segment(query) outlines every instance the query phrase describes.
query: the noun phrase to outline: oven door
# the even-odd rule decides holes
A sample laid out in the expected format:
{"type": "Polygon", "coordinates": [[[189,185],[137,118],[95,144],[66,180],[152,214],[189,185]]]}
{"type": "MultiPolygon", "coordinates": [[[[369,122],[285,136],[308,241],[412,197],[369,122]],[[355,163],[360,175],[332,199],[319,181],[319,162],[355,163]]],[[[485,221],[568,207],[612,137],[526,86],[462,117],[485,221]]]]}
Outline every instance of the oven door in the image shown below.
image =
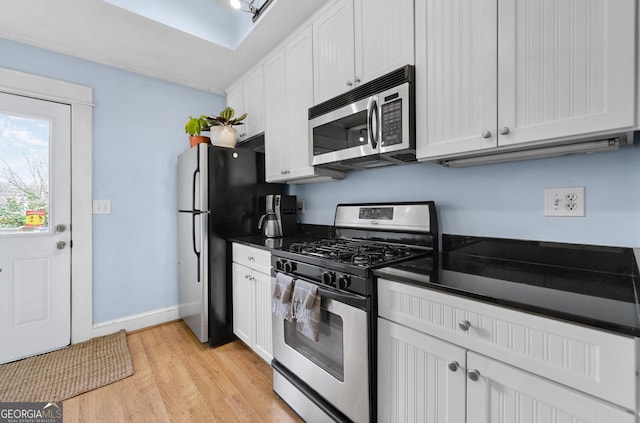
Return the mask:
{"type": "Polygon", "coordinates": [[[364,422],[369,421],[369,364],[367,311],[348,304],[348,299],[353,298],[366,304],[366,298],[330,291],[319,287],[318,292],[321,296],[321,315],[318,341],[314,342],[297,331],[294,323],[273,316],[273,350],[274,358],[294,375],[310,387],[328,402],[353,421],[364,422]]]}
{"type": "Polygon", "coordinates": [[[309,121],[310,138],[312,146],[312,165],[323,165],[361,158],[378,154],[379,147],[380,129],[378,124],[379,114],[377,96],[372,96],[313,118],[309,121]]]}

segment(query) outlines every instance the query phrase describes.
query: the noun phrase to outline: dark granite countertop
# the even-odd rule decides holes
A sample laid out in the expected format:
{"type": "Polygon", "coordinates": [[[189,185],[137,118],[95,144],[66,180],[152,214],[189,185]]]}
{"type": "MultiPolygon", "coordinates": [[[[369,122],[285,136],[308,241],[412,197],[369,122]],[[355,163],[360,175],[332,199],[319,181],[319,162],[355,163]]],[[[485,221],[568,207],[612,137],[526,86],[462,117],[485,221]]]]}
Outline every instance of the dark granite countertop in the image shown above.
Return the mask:
{"type": "Polygon", "coordinates": [[[272,251],[275,250],[283,250],[288,251],[291,244],[296,243],[309,242],[325,238],[332,238],[334,234],[333,226],[315,225],[299,225],[295,234],[274,238],[270,238],[260,235],[254,235],[232,238],[228,241],[235,242],[250,246],[272,251]]]}
{"type": "Polygon", "coordinates": [[[640,305],[637,297],[640,286],[640,276],[638,270],[639,251],[629,248],[605,247],[584,245],[443,235],[442,252],[435,258],[421,258],[376,270],[373,274],[387,279],[416,285],[541,315],[632,336],[640,336],[640,305]]]}

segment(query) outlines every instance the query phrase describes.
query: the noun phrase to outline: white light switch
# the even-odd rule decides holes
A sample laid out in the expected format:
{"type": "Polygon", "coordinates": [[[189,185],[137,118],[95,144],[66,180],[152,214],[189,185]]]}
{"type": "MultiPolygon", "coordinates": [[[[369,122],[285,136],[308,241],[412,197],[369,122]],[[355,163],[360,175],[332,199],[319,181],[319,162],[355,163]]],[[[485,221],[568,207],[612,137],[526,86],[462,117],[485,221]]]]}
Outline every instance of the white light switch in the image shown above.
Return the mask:
{"type": "Polygon", "coordinates": [[[93,200],[93,214],[111,214],[111,200],[93,200]]]}

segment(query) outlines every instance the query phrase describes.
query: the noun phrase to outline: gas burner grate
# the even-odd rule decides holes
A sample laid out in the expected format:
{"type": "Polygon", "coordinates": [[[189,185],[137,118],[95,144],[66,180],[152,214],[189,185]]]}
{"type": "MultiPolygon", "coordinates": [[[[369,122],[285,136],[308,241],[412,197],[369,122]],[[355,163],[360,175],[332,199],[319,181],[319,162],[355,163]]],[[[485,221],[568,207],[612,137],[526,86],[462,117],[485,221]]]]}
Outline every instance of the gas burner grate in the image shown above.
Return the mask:
{"type": "Polygon", "coordinates": [[[298,254],[320,258],[333,262],[345,263],[362,267],[369,267],[395,260],[412,255],[415,252],[409,246],[393,245],[377,242],[357,240],[327,239],[312,242],[295,243],[290,246],[290,252],[298,254]]]}

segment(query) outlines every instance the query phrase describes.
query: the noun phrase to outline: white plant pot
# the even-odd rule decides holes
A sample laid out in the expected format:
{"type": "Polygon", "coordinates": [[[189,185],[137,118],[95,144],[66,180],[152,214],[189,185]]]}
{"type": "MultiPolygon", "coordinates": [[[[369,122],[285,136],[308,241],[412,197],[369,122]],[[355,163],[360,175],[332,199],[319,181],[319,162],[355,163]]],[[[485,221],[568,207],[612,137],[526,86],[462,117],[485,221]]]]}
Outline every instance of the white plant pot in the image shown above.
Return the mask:
{"type": "Polygon", "coordinates": [[[210,128],[211,141],[212,140],[212,145],[234,148],[238,140],[238,135],[237,131],[234,127],[228,126],[214,126],[210,128]]]}

